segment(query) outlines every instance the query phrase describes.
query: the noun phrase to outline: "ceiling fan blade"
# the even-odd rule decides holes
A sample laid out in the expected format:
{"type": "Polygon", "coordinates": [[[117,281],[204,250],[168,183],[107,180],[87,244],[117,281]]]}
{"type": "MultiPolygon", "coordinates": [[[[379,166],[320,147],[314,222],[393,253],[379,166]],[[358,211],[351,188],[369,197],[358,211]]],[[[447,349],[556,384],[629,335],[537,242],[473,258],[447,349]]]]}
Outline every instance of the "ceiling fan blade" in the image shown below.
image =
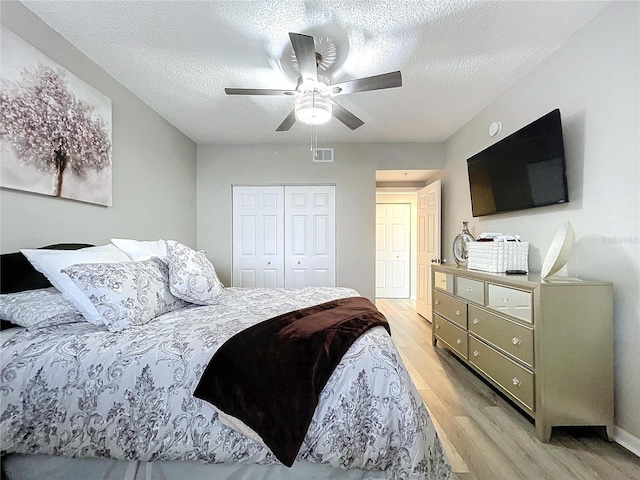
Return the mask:
{"type": "Polygon", "coordinates": [[[303,80],[312,79],[313,81],[317,81],[317,70],[314,37],[296,33],[289,33],[290,38],[296,58],[303,80]]]}
{"type": "Polygon", "coordinates": [[[278,127],[275,131],[287,131],[292,127],[296,120],[295,115],[295,110],[294,108],[284,120],[278,127]]]}
{"type": "Polygon", "coordinates": [[[294,90],[262,89],[236,88],[225,88],[225,93],[228,95],[296,95],[298,92],[294,90]]]}
{"type": "Polygon", "coordinates": [[[352,130],[356,129],[364,124],[362,120],[336,102],[332,100],[333,106],[333,115],[344,124],[352,130]]]}
{"type": "Polygon", "coordinates": [[[400,70],[388,73],[362,78],[348,81],[336,84],[330,86],[332,92],[331,96],[367,91],[376,90],[399,87],[402,86],[402,79],[400,70]]]}

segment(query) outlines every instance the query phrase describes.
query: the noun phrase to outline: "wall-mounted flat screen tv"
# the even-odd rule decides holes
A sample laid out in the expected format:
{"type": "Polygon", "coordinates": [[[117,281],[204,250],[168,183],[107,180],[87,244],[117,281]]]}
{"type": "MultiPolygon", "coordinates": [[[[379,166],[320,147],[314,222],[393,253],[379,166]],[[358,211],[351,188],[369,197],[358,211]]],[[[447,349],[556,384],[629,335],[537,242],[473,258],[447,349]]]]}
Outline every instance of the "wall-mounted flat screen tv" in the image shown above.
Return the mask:
{"type": "Polygon", "coordinates": [[[474,217],[568,202],[568,194],[563,140],[560,111],[556,109],[477,154],[467,160],[471,195],[472,211],[474,217]]]}

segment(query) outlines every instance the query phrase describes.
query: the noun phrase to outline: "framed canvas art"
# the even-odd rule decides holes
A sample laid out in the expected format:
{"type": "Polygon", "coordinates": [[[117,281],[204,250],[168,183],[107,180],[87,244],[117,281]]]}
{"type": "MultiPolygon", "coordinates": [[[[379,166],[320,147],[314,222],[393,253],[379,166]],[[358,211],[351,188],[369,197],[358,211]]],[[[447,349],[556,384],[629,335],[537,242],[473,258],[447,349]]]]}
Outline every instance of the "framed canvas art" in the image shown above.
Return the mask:
{"type": "Polygon", "coordinates": [[[20,190],[108,206],[112,205],[112,120],[110,99],[71,73],[3,26],[1,30],[0,142],[1,152],[0,187],[20,190]]]}

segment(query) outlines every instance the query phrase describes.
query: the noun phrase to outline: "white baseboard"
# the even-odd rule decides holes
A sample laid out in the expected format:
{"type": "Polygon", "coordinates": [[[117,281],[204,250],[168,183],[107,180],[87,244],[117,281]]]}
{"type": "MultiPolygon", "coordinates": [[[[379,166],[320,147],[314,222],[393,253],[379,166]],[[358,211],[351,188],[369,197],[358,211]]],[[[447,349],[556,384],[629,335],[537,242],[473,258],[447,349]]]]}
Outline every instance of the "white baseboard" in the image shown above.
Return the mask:
{"type": "Polygon", "coordinates": [[[627,432],[620,427],[616,426],[615,428],[614,441],[633,453],[640,458],[640,439],[627,432]]]}

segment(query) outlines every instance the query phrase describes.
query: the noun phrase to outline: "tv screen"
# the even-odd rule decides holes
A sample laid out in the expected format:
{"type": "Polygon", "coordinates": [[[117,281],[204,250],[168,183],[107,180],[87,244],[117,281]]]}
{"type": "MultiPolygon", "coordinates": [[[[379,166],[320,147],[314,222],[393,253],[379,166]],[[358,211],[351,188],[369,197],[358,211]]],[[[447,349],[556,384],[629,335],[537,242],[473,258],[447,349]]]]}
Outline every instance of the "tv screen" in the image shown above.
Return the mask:
{"type": "Polygon", "coordinates": [[[474,217],[568,202],[568,194],[560,111],[556,109],[477,154],[467,160],[471,195],[472,211],[474,217]]]}

